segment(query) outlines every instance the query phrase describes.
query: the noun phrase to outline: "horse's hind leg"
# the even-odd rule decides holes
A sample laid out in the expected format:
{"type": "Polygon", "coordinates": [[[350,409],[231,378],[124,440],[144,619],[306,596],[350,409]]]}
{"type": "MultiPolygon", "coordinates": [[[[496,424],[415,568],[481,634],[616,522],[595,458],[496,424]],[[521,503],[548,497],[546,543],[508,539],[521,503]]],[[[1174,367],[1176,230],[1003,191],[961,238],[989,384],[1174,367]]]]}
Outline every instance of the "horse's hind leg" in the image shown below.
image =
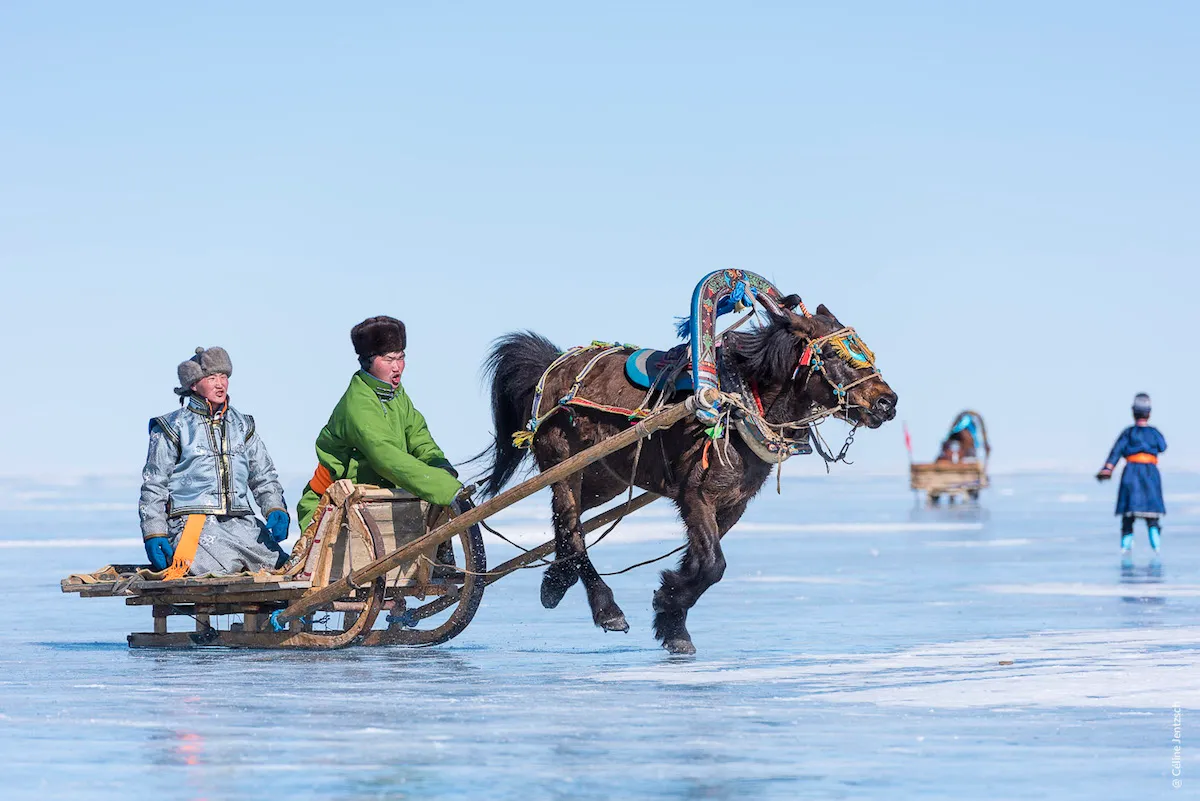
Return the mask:
{"type": "Polygon", "coordinates": [[[715,511],[710,505],[684,499],[679,504],[687,529],[689,543],[677,569],[663,571],[661,588],[654,593],[653,606],[655,613],[655,635],[669,652],[676,654],[693,654],[697,652],[685,625],[688,611],[708,588],[720,581],[726,566],[720,543],[721,533],[715,511]]]}
{"type": "Polygon", "coordinates": [[[568,486],[564,481],[552,485],[552,517],[555,539],[555,559],[543,574],[540,595],[543,606],[548,609],[555,608],[561,601],[568,589],[579,580],[578,554],[580,550],[573,541],[579,528],[579,539],[582,540],[582,532],[578,524],[579,517],[568,486]]]}

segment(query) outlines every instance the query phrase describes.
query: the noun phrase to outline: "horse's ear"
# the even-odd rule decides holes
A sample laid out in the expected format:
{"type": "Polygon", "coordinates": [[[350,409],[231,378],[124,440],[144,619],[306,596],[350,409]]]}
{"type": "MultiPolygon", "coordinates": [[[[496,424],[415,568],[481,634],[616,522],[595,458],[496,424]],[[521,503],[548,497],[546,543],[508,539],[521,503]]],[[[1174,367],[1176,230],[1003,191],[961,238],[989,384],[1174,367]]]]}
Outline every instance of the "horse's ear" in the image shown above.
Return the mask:
{"type": "Polygon", "coordinates": [[[807,317],[809,313],[802,300],[798,294],[790,294],[780,299],[779,305],[783,308],[793,311],[799,310],[799,313],[807,317]]]}
{"type": "Polygon", "coordinates": [[[819,304],[815,314],[827,317],[839,326],[843,325],[830,310],[823,304],[819,304]]]}
{"type": "Polygon", "coordinates": [[[812,339],[818,336],[819,334],[817,321],[811,316],[804,316],[788,311],[784,311],[788,318],[787,325],[792,332],[806,339],[812,339]]]}
{"type": "Polygon", "coordinates": [[[781,298],[776,302],[765,296],[761,296],[764,301],[762,306],[773,323],[786,328],[793,333],[804,338],[810,339],[817,336],[817,323],[804,307],[799,296],[794,294],[781,298]],[[791,310],[798,307],[804,314],[798,314],[791,310]]]}

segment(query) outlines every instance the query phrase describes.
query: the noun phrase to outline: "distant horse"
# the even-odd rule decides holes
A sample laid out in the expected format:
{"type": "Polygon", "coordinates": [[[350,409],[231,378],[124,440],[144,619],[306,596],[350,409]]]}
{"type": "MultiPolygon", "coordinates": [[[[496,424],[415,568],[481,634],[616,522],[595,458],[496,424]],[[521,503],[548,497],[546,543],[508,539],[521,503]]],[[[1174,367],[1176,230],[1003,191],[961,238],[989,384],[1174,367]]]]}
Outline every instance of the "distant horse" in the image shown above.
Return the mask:
{"type": "MultiPolygon", "coordinates": [[[[730,434],[724,448],[701,423],[689,418],[645,441],[635,461],[635,445],[600,460],[572,478],[552,485],[552,507],[557,559],[544,573],[540,597],[544,607],[553,609],[576,581],[582,578],[595,624],[608,631],[627,631],[629,626],[611,590],[590,561],[581,526],[582,512],[617,498],[633,484],[673,500],[687,529],[688,544],[677,568],[663,571],[661,586],[653,596],[655,635],[672,654],[696,653],[686,625],[687,613],[705,591],[722,578],[726,565],[720,542],[765,483],[774,464],[756,455],[739,434],[730,434]]],[[[725,335],[722,361],[746,387],[753,387],[765,421],[775,424],[804,420],[831,410],[851,424],[876,428],[895,417],[897,396],[880,377],[865,346],[821,304],[813,315],[792,312],[801,300],[793,295],[768,313],[768,320],[754,331],[725,335]],[[858,346],[859,353],[847,350],[846,341],[858,346]]],[[[483,486],[484,495],[495,495],[514,475],[528,452],[513,445],[513,433],[522,429],[531,417],[536,384],[563,352],[546,339],[531,332],[509,334],[497,340],[484,365],[490,380],[495,439],[488,452],[492,466],[483,486]]],[[[537,429],[530,448],[542,472],[583,450],[630,427],[627,415],[572,405],[549,417],[537,429]]],[[[600,405],[637,410],[647,393],[628,380],[620,354],[599,359],[578,388],[578,394],[600,405]]],[[[546,375],[543,396],[552,400],[566,396],[595,350],[568,357],[546,375]]]]}

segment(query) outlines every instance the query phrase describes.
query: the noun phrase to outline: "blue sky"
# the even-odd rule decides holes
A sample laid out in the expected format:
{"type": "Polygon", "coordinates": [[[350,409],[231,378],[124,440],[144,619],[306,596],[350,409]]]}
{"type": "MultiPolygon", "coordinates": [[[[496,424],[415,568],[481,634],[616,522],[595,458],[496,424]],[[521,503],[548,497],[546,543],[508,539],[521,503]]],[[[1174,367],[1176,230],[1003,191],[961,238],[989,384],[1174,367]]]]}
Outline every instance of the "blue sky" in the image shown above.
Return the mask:
{"type": "Polygon", "coordinates": [[[665,347],[699,277],[726,266],[754,270],[858,327],[900,398],[898,422],[858,437],[854,471],[904,470],[901,418],[909,423],[920,458],[931,458],[952,415],[968,405],[986,416],[999,469],[1099,467],[1136,391],[1149,391],[1171,448],[1164,467],[1200,467],[1194,358],[1200,241],[1200,75],[1193,45],[1200,13],[1193,4],[1064,3],[746,4],[365,4],[347,12],[324,4],[5,4],[0,14],[0,264],[3,268],[3,473],[137,472],[144,457],[146,419],[173,409],[174,366],[198,345],[224,345],[236,366],[230,390],[236,406],[252,414],[282,470],[311,471],[313,440],[355,367],[347,331],[366,315],[400,316],[411,331],[406,385],[452,459],[460,460],[485,445],[491,430],[477,371],[491,339],[514,328],[536,329],[564,347],[599,337],[665,347]]]}

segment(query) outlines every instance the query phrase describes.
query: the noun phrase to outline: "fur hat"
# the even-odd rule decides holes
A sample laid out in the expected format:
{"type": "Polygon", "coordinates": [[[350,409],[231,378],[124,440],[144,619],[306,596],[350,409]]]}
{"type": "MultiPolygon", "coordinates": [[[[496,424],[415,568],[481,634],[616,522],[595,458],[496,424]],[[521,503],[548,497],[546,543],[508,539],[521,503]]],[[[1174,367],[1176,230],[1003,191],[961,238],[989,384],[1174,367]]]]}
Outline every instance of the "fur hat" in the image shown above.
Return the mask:
{"type": "Polygon", "coordinates": [[[208,376],[221,373],[231,377],[232,371],[231,361],[227,353],[223,348],[215,346],[207,349],[196,347],[194,356],[180,364],[177,369],[179,387],[175,389],[176,393],[182,396],[190,392],[192,387],[195,383],[208,376]]]}
{"type": "Polygon", "coordinates": [[[353,327],[351,333],[352,344],[360,360],[370,359],[379,355],[391,352],[404,351],[406,347],[406,331],[404,323],[390,316],[375,316],[367,319],[353,327]]]}
{"type": "Polygon", "coordinates": [[[1145,393],[1139,393],[1134,398],[1132,406],[1132,411],[1135,416],[1149,416],[1151,412],[1151,399],[1149,395],[1145,393]]]}

